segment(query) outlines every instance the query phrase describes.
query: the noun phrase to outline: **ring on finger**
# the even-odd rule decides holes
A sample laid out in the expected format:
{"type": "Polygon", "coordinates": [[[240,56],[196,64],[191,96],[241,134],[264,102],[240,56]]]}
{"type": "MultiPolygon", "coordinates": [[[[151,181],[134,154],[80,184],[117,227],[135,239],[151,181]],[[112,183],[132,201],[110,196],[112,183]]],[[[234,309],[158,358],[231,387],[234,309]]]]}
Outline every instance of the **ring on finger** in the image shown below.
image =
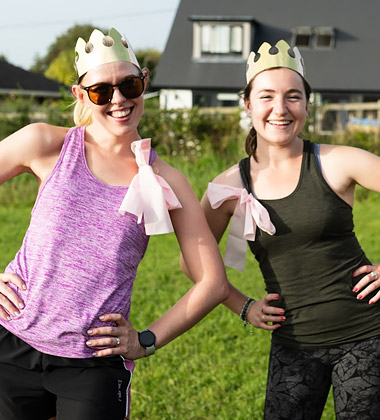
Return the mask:
{"type": "Polygon", "coordinates": [[[119,337],[115,337],[116,339],[116,347],[120,345],[120,338],[119,337]]]}
{"type": "Polygon", "coordinates": [[[263,322],[264,320],[264,316],[266,315],[262,315],[261,319],[262,319],[263,322]]]}
{"type": "Polygon", "coordinates": [[[378,278],[378,274],[376,272],[372,271],[371,271],[370,275],[372,280],[377,280],[378,278]]]}
{"type": "Polygon", "coordinates": [[[261,311],[264,315],[264,307],[261,307],[261,311]]]}

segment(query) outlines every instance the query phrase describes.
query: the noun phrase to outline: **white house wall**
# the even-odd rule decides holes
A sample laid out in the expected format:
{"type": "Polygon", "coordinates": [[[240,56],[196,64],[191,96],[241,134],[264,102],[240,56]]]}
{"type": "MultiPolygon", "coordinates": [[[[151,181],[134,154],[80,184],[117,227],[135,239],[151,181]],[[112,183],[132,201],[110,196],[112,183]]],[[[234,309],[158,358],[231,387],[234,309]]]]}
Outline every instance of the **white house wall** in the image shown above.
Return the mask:
{"type": "Polygon", "coordinates": [[[162,89],[160,92],[160,109],[188,109],[192,108],[193,104],[193,95],[191,90],[181,90],[162,89]]]}

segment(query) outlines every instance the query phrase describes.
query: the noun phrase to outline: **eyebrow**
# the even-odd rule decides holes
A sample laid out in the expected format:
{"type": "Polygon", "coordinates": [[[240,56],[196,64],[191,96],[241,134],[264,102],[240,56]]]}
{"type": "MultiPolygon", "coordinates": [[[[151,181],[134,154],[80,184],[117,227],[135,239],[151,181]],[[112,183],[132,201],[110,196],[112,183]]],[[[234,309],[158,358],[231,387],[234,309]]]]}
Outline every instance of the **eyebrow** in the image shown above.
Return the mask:
{"type": "MultiPolygon", "coordinates": [[[[303,92],[301,90],[297,89],[290,89],[286,91],[287,94],[292,93],[296,93],[303,94],[303,92]]],[[[263,89],[259,91],[258,90],[258,94],[267,92],[268,93],[273,93],[276,91],[273,89],[263,89]]]]}

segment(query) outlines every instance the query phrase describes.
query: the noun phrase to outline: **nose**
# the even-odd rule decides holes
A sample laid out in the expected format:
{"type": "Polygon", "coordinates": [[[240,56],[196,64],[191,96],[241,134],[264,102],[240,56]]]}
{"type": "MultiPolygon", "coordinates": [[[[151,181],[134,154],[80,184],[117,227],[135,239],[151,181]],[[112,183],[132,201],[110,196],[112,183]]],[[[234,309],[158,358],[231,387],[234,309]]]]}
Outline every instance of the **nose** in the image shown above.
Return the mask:
{"type": "Polygon", "coordinates": [[[281,96],[282,97],[276,97],[273,107],[274,108],[274,112],[278,115],[282,115],[286,114],[287,110],[286,102],[285,98],[281,96]]]}
{"type": "Polygon", "coordinates": [[[111,100],[112,103],[116,103],[115,104],[124,102],[126,99],[122,93],[121,92],[119,88],[120,87],[114,87],[113,90],[113,94],[111,100]]]}

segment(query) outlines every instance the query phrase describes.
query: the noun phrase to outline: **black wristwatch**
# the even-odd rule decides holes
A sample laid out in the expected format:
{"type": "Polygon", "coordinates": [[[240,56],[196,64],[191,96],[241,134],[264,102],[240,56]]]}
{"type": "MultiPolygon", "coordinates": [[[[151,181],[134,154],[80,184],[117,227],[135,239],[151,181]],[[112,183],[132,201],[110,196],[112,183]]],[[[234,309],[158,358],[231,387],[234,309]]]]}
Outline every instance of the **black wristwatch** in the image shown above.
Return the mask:
{"type": "Polygon", "coordinates": [[[151,331],[147,329],[138,332],[138,337],[140,345],[145,348],[146,352],[146,357],[151,355],[154,354],[155,350],[155,346],[156,338],[155,334],[151,331]]]}

